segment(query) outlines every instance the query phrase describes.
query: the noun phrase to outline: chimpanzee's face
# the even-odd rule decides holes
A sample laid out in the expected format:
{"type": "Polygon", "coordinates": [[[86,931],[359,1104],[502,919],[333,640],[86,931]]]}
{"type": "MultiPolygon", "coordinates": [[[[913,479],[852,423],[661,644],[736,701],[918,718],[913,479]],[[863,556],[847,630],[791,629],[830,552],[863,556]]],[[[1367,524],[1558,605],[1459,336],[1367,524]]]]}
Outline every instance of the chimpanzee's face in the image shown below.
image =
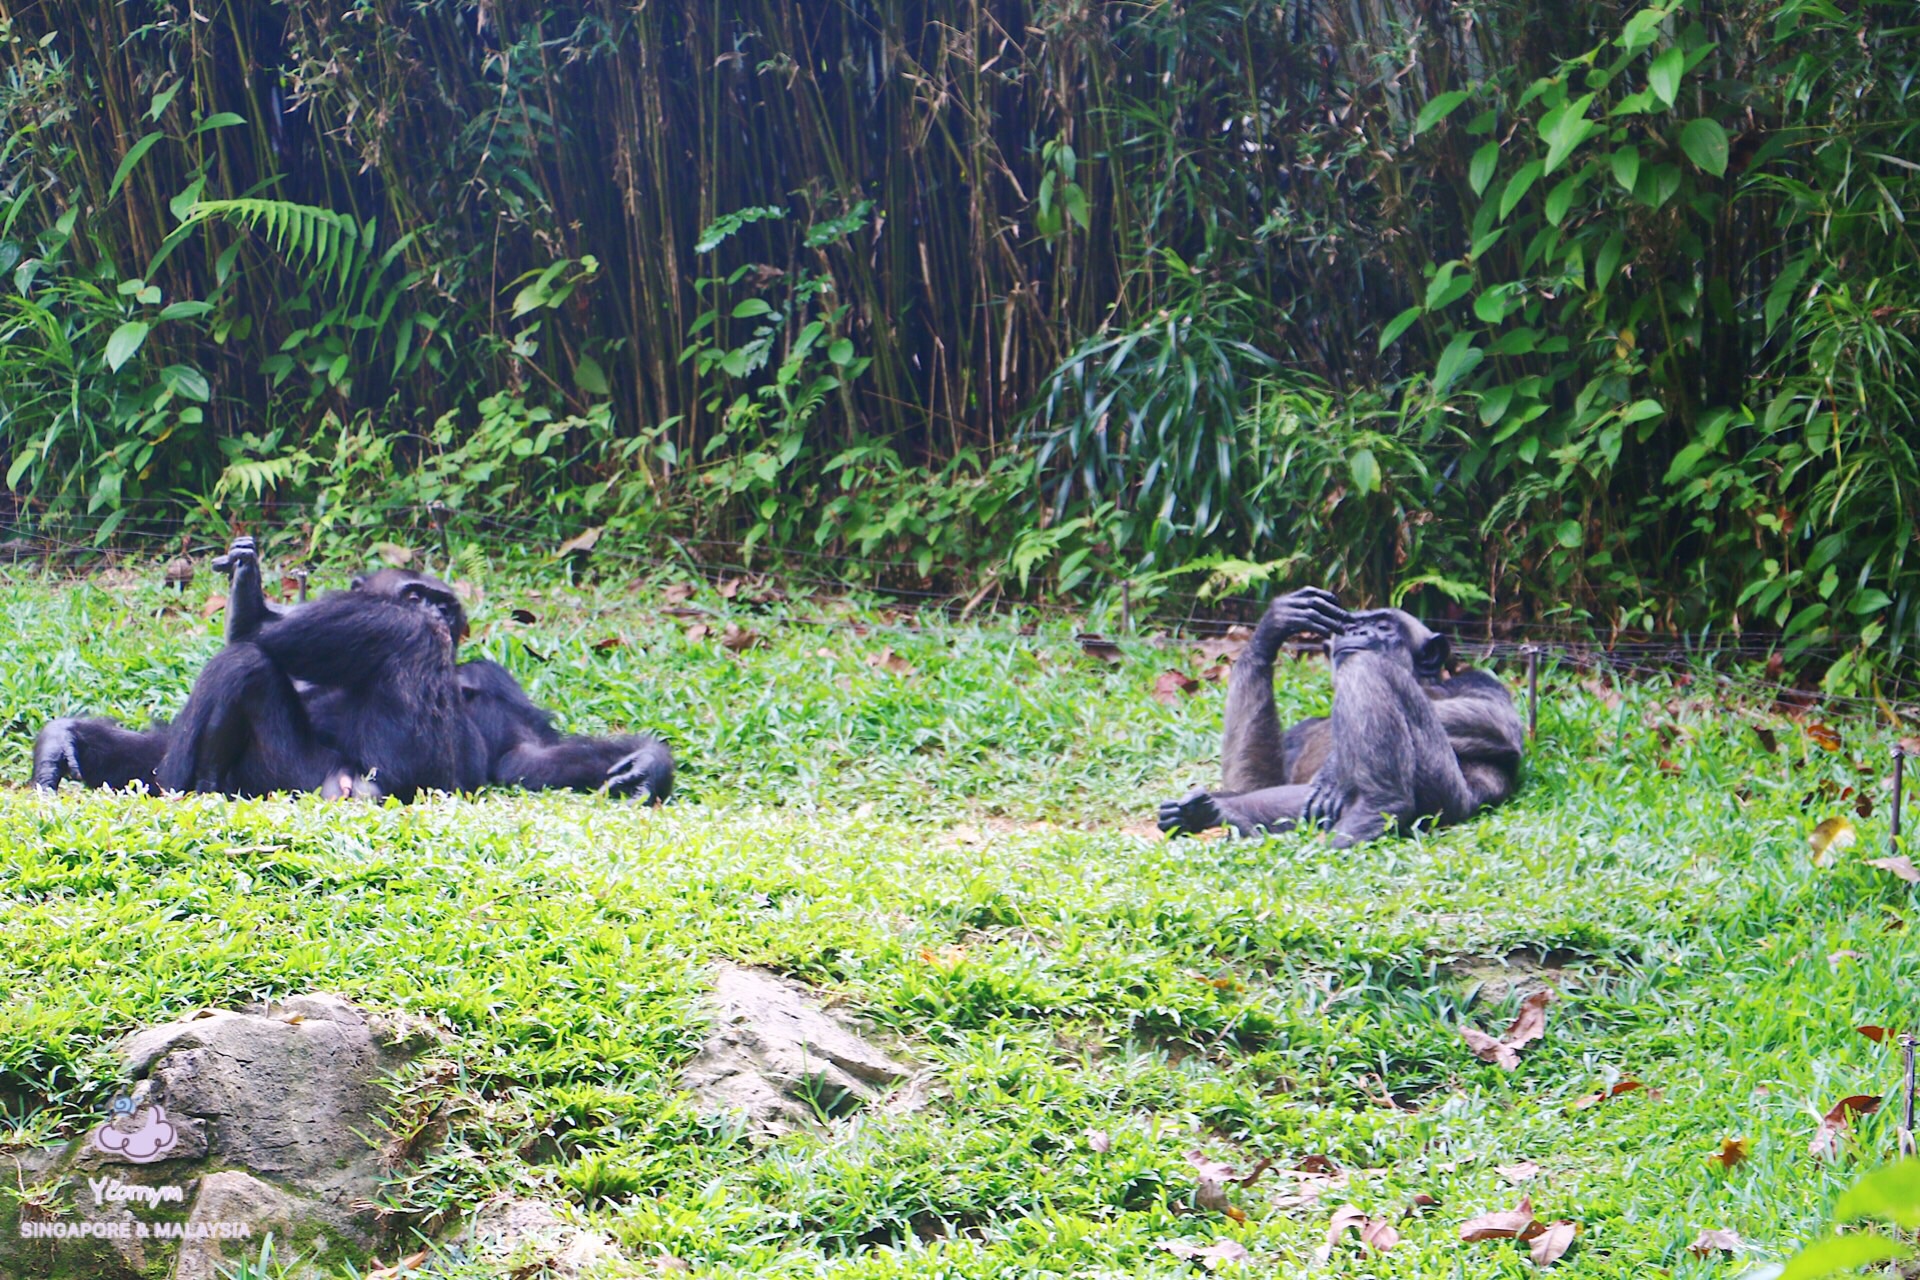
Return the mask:
{"type": "Polygon", "coordinates": [[[431,576],[398,569],[382,569],[370,575],[356,575],[351,585],[353,589],[430,611],[438,617],[446,628],[451,642],[456,647],[466,637],[468,626],[464,609],[456,593],[445,583],[431,576]]]}

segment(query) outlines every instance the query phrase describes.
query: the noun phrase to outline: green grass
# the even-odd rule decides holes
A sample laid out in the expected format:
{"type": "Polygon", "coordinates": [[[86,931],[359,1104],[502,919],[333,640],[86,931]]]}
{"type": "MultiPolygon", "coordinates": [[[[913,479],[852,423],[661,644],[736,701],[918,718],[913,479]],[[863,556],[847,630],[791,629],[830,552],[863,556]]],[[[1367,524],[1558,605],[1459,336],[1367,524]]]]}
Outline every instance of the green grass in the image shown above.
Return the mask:
{"type": "MultiPolygon", "coordinates": [[[[1388,1278],[1533,1275],[1523,1247],[1457,1241],[1457,1223],[1531,1195],[1540,1215],[1582,1224],[1560,1273],[1584,1277],[1729,1275],[1812,1234],[1855,1169],[1809,1156],[1816,1112],[1848,1094],[1895,1092],[1899,1054],[1853,1032],[1856,1023],[1912,1026],[1920,973],[1911,890],[1865,862],[1884,842],[1884,804],[1831,866],[1815,866],[1805,836],[1848,784],[1877,794],[1888,745],[1869,724],[1829,718],[1846,742],[1829,751],[1791,721],[1700,706],[1702,684],[1633,686],[1616,709],[1572,679],[1550,678],[1524,790],[1510,806],[1458,830],[1338,854],[1312,838],[1162,841],[1144,829],[1154,801],[1213,775],[1221,695],[1216,685],[1170,709],[1149,697],[1158,672],[1206,666],[1185,649],[1131,641],[1113,666],[1083,656],[1066,626],[909,626],[819,602],[782,606],[795,621],[730,612],[770,643],[736,655],[657,612],[655,591],[530,590],[499,581],[476,607],[477,650],[502,659],[575,729],[646,725],[670,738],[684,763],[682,799],[654,812],[584,797],[490,796],[395,807],[0,792],[0,1147],[77,1133],[110,1091],[117,1036],[195,1010],[319,988],[431,1018],[446,1047],[398,1092],[402,1129],[432,1117],[446,1140],[392,1184],[393,1204],[429,1216],[509,1186],[583,1203],[647,1273],[662,1251],[716,1276],[1194,1275],[1159,1242],[1236,1240],[1280,1274],[1304,1270],[1339,1204],[1396,1217],[1421,1193],[1439,1202],[1397,1223],[1404,1242],[1382,1257],[1342,1244],[1327,1273],[1388,1278]],[[846,999],[932,1073],[932,1104],[758,1147],[677,1095],[673,1076],[702,1034],[694,1005],[716,958],[774,967],[846,999]],[[1232,1193],[1247,1222],[1196,1208],[1189,1150],[1240,1164],[1326,1155],[1350,1175],[1316,1205],[1291,1202],[1296,1180],[1276,1174],[1232,1193]],[[1473,1059],[1456,1028],[1502,1029],[1519,999],[1510,981],[1536,972],[1558,992],[1546,1036],[1511,1074],[1473,1059]],[[1731,1228],[1753,1246],[1747,1259],[1694,1259],[1685,1248],[1701,1228],[1731,1228]],[[1619,1076],[1657,1088],[1579,1110],[1572,1102],[1619,1076]],[[1752,1158],[1724,1173],[1705,1159],[1728,1136],[1751,1139],[1752,1158]],[[1495,1168],[1530,1159],[1544,1172],[1516,1189],[1495,1168]],[[1747,728],[1774,724],[1777,752],[1747,728]]],[[[149,587],[67,587],[0,582],[12,640],[0,662],[0,771],[24,779],[32,734],[46,716],[88,709],[132,718],[177,707],[219,628],[149,587]]],[[[1311,712],[1326,698],[1324,667],[1306,662],[1282,671],[1284,710],[1311,712]]],[[[1889,1152],[1898,1099],[1855,1125],[1860,1162],[1889,1152]]]]}

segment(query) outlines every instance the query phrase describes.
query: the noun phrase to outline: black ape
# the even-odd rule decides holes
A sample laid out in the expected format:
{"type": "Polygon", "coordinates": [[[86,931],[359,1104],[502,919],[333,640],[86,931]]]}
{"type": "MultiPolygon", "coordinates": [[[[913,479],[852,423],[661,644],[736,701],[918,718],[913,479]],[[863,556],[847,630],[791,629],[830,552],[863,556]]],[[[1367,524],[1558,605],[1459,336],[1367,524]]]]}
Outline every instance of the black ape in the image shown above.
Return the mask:
{"type": "Polygon", "coordinates": [[[666,746],[647,734],[601,738],[561,735],[504,668],[488,661],[452,662],[467,622],[456,593],[436,578],[390,569],[354,579],[352,589],[294,609],[275,607],[264,599],[253,541],[242,537],[216,566],[233,572],[227,615],[228,648],[213,659],[179,718],[139,734],[105,719],[55,720],[36,741],[34,782],[46,790],[69,778],[95,786],[150,785],[248,795],[277,790],[319,790],[328,795],[409,795],[424,787],[470,790],[489,784],[604,791],[661,802],[671,793],[674,763],[666,746]]]}
{"type": "Polygon", "coordinates": [[[1161,828],[1176,834],[1226,824],[1242,834],[1306,823],[1333,826],[1337,844],[1351,844],[1426,816],[1453,823],[1509,797],[1516,784],[1524,737],[1509,695],[1497,679],[1477,670],[1445,675],[1451,651],[1446,639],[1398,609],[1350,615],[1327,592],[1309,588],[1274,601],[1230,675],[1223,749],[1223,790],[1198,791],[1160,806],[1161,828]],[[1286,636],[1308,630],[1331,634],[1335,681],[1334,712],[1280,730],[1272,696],[1273,663],[1286,636]]]}

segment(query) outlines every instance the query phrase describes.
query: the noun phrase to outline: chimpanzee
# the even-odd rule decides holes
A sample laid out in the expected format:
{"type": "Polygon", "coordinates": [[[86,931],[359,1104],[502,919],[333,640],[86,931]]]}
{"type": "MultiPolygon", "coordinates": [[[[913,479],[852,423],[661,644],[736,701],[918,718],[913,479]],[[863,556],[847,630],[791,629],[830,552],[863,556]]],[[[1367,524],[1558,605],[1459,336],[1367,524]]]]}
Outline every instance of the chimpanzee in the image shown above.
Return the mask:
{"type": "Polygon", "coordinates": [[[1220,792],[1197,791],[1159,806],[1159,826],[1175,835],[1224,824],[1243,834],[1307,825],[1333,827],[1336,844],[1345,845],[1382,835],[1389,825],[1403,831],[1421,817],[1452,823],[1508,798],[1516,786],[1523,745],[1522,729],[1505,686],[1483,671],[1447,673],[1451,652],[1447,640],[1399,609],[1349,614],[1329,592],[1310,587],[1273,601],[1230,675],[1222,753],[1223,786],[1220,792]],[[1285,638],[1305,630],[1330,635],[1335,691],[1332,713],[1280,730],[1272,695],[1273,663],[1285,638]]]}
{"type": "Polygon", "coordinates": [[[490,661],[453,662],[467,625],[464,610],[452,588],[430,576],[388,569],[354,579],[351,589],[296,608],[276,608],[264,599],[253,540],[241,538],[216,565],[233,572],[228,611],[228,647],[213,659],[178,719],[140,734],[99,719],[55,721],[36,742],[35,783],[50,790],[69,777],[95,785],[124,785],[139,779],[169,790],[204,790],[235,794],[317,789],[328,795],[410,795],[422,788],[471,790],[488,784],[604,791],[661,802],[672,792],[673,762],[667,747],[649,735],[562,736],[505,669],[490,661]]]}

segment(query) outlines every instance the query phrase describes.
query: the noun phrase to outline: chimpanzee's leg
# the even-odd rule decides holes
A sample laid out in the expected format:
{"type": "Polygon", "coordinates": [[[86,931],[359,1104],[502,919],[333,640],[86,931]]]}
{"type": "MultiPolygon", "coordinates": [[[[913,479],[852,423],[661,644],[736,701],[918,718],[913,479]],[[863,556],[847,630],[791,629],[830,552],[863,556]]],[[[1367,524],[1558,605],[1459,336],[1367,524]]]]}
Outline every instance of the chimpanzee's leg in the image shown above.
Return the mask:
{"type": "Polygon", "coordinates": [[[106,717],[56,719],[45,726],[35,740],[33,784],[45,791],[57,790],[63,780],[72,780],[91,787],[125,788],[137,782],[157,790],[156,770],[168,743],[168,728],[163,722],[145,731],[131,730],[106,717]]]}

